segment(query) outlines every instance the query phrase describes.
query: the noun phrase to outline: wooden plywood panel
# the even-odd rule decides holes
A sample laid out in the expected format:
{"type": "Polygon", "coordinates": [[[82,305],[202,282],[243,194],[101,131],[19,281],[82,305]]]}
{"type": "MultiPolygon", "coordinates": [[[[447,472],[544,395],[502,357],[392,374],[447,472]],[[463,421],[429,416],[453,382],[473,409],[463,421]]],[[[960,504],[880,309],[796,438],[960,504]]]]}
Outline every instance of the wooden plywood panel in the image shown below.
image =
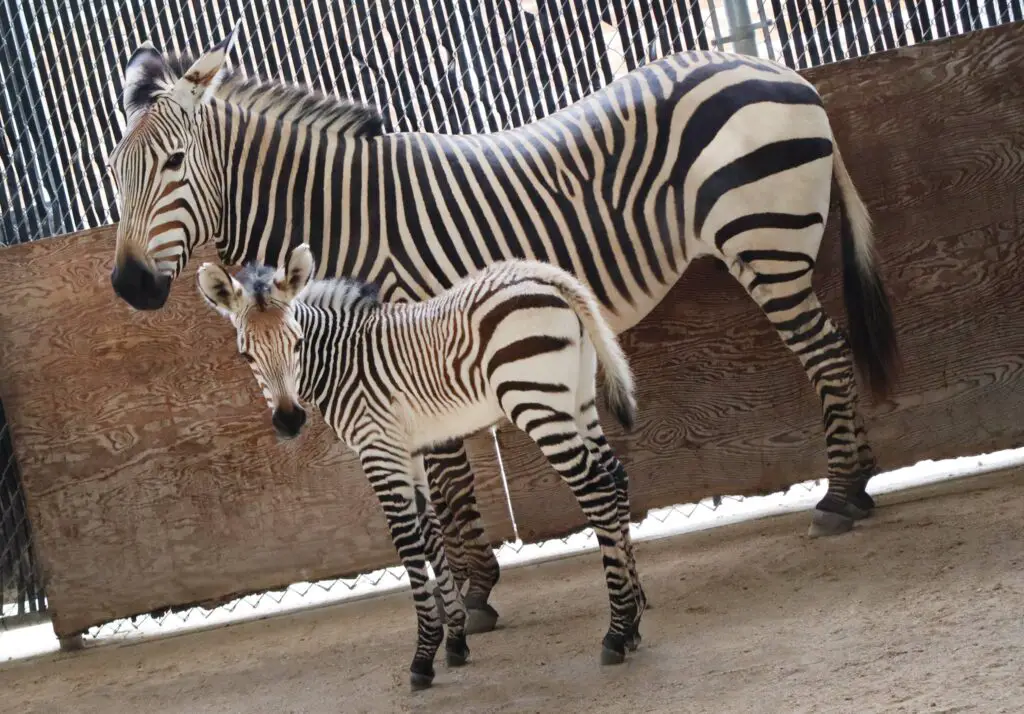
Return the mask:
{"type": "MultiPolygon", "coordinates": [[[[953,39],[818,68],[806,73],[821,91],[847,165],[874,218],[884,280],[890,292],[905,365],[896,395],[883,405],[862,396],[870,435],[883,468],[896,468],[927,458],[937,459],[1013,447],[1024,443],[1024,238],[1021,188],[1024,184],[1024,87],[1018,77],[1024,62],[1024,25],[1018,23],[953,39]]],[[[633,512],[719,495],[769,493],[801,481],[825,476],[824,438],[818,402],[797,361],[788,353],[757,308],[727,274],[706,263],[695,264],[654,313],[622,337],[637,373],[640,411],[636,432],[627,438],[606,420],[610,439],[629,467],[633,512]]],[[[532,542],[566,534],[585,525],[573,498],[526,437],[507,426],[498,435],[519,536],[532,542]]],[[[835,205],[819,261],[816,285],[830,315],[844,325],[835,205]]]]}
{"type": "MultiPolygon", "coordinates": [[[[318,419],[295,441],[278,443],[270,427],[269,414],[249,369],[236,353],[232,326],[203,304],[195,290],[194,269],[213,254],[199,255],[176,285],[165,311],[140,314],[114,298],[109,281],[114,237],[112,228],[0,250],[0,390],[10,425],[40,558],[46,571],[49,603],[57,633],[72,633],[101,622],[170,605],[212,601],[299,581],[351,575],[397,562],[379,506],[354,457],[318,419]]],[[[488,435],[471,449],[484,466],[479,497],[489,536],[499,541],[513,536],[502,485],[493,462],[493,442],[488,435]]]]}

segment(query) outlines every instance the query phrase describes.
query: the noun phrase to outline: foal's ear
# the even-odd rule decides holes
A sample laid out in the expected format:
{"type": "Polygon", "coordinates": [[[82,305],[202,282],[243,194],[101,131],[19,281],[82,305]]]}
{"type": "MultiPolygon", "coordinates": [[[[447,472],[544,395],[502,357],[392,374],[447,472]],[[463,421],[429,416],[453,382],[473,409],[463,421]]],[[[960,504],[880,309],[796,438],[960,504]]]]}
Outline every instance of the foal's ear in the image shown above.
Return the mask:
{"type": "Polygon", "coordinates": [[[200,56],[182,76],[173,84],[172,96],[176,102],[191,114],[211,95],[228,73],[227,56],[234,44],[239,26],[237,22],[228,35],[200,56]]]}
{"type": "Polygon", "coordinates": [[[199,291],[207,302],[224,316],[230,318],[236,314],[243,302],[243,290],[241,285],[220,266],[206,261],[199,269],[197,275],[197,282],[199,291]]]}
{"type": "Polygon", "coordinates": [[[275,298],[289,304],[302,291],[313,277],[315,270],[315,262],[311,250],[308,245],[302,244],[291,250],[286,259],[285,268],[276,270],[274,281],[275,298]]]}

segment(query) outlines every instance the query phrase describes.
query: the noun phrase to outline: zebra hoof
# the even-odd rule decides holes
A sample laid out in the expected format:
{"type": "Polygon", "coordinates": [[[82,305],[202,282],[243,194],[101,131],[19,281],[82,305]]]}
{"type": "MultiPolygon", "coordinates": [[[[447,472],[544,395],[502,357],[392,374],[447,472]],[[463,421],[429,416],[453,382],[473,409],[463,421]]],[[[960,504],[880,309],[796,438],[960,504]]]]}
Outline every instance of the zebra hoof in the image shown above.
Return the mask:
{"type": "Polygon", "coordinates": [[[638,648],[642,641],[642,637],[638,631],[636,631],[626,638],[625,645],[630,652],[635,652],[638,648]]]}
{"type": "Polygon", "coordinates": [[[874,499],[868,494],[862,491],[850,498],[851,505],[862,514],[859,516],[851,514],[857,520],[869,517],[876,506],[874,499]]]}
{"type": "Polygon", "coordinates": [[[467,602],[467,617],[465,630],[467,635],[486,633],[494,630],[499,616],[498,612],[488,604],[484,603],[479,606],[470,606],[467,602]]]}
{"type": "Polygon", "coordinates": [[[449,667],[457,667],[464,666],[467,662],[469,657],[470,651],[466,642],[466,636],[456,637],[449,635],[445,643],[446,651],[446,662],[449,667]]]}
{"type": "Polygon", "coordinates": [[[410,670],[410,685],[412,691],[420,691],[431,687],[435,675],[432,663],[424,661],[418,661],[414,660],[410,670]]]}
{"type": "Polygon", "coordinates": [[[625,652],[620,652],[603,645],[602,648],[600,662],[602,666],[606,666],[622,664],[625,660],[625,652]]]}
{"type": "Polygon", "coordinates": [[[615,665],[623,663],[625,659],[625,642],[628,638],[615,634],[609,633],[603,638],[600,660],[601,666],[611,665],[615,665]]]}
{"type": "Polygon", "coordinates": [[[851,517],[829,511],[815,510],[813,515],[811,524],[808,531],[808,536],[812,538],[832,536],[839,535],[848,532],[853,529],[855,520],[851,517]]]}
{"type": "Polygon", "coordinates": [[[411,691],[419,691],[431,688],[434,677],[430,675],[415,673],[411,673],[410,678],[411,691]]]}

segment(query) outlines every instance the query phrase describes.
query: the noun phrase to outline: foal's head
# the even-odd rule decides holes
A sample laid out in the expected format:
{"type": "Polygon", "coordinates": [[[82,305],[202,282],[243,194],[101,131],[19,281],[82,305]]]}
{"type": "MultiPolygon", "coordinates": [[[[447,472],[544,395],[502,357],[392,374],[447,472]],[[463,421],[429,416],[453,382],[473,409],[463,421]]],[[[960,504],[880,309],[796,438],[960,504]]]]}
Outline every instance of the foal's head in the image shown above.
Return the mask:
{"type": "Polygon", "coordinates": [[[199,290],[207,302],[230,320],[236,329],[239,353],[247,360],[273,413],[272,422],[278,435],[284,438],[292,438],[298,435],[306,420],[305,410],[299,405],[300,353],[304,337],[301,326],[295,317],[293,302],[311,279],[314,272],[314,261],[309,246],[300,245],[291,252],[283,269],[261,266],[246,266],[234,278],[218,265],[206,262],[198,271],[197,279],[199,290]]]}

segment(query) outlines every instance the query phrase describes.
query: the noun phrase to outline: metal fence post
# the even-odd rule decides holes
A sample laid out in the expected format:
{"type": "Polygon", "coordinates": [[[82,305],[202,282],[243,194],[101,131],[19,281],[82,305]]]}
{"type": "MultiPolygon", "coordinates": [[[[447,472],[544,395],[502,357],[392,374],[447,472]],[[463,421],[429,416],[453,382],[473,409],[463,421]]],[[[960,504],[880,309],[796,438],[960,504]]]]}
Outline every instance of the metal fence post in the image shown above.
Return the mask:
{"type": "Polygon", "coordinates": [[[742,54],[755,56],[759,54],[755,36],[755,26],[751,20],[749,5],[749,0],[724,0],[724,6],[729,24],[731,38],[736,52],[742,54]]]}

